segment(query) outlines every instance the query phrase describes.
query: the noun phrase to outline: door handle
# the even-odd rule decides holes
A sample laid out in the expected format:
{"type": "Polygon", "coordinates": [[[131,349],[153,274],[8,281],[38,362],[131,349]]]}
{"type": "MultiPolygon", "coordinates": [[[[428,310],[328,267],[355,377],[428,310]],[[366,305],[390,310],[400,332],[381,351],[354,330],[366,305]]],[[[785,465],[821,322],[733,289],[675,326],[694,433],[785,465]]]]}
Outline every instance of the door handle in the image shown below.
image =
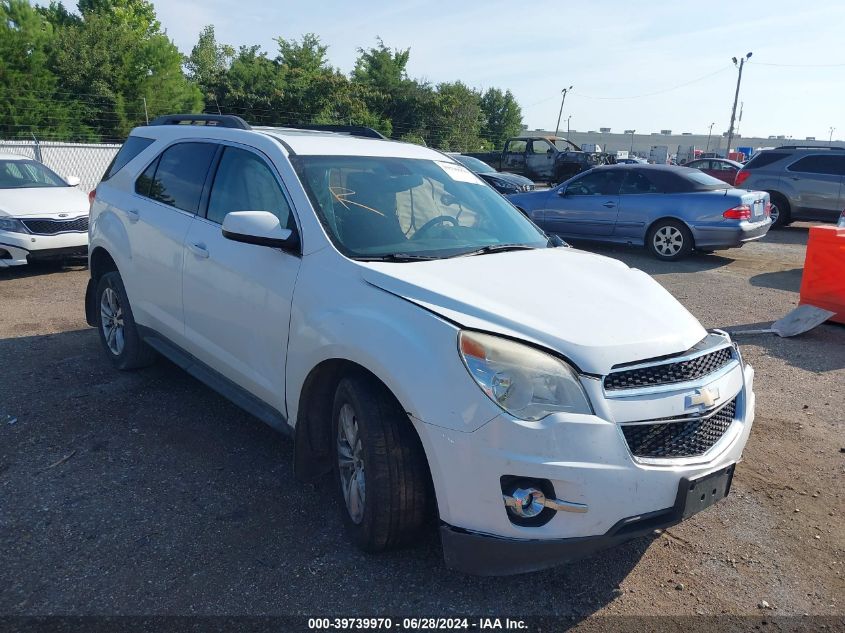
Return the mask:
{"type": "Polygon", "coordinates": [[[607,203],[603,203],[603,206],[607,208],[612,208],[616,206],[617,205],[613,202],[605,202],[607,203]]]}
{"type": "Polygon", "coordinates": [[[134,209],[125,209],[124,211],[128,217],[129,223],[134,223],[138,222],[140,218],[140,212],[134,209]]]}
{"type": "Polygon", "coordinates": [[[209,252],[204,244],[200,243],[189,243],[188,246],[189,250],[196,256],[200,258],[204,259],[209,257],[209,252]]]}

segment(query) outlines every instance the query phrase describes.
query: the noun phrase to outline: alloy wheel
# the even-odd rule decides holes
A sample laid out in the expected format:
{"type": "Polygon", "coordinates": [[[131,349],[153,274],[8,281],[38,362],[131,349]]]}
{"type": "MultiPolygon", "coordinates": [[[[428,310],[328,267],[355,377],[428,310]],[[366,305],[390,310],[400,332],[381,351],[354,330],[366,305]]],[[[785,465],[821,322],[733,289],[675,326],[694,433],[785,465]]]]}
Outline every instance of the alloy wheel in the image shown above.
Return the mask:
{"type": "Polygon", "coordinates": [[[777,224],[779,217],[780,213],[779,209],[777,205],[771,202],[770,209],[770,217],[772,225],[777,224]]]}
{"type": "Polygon", "coordinates": [[[655,232],[653,239],[653,245],[656,252],[665,257],[671,257],[678,254],[684,248],[684,237],[681,231],[677,228],[673,226],[663,226],[655,232]]]}
{"type": "Polygon", "coordinates": [[[347,403],[340,408],[337,427],[337,453],[342,492],[349,516],[355,524],[360,524],[363,520],[366,495],[365,474],[363,451],[356,414],[352,406],[347,403]]]}
{"type": "Polygon", "coordinates": [[[119,296],[113,288],[107,286],[102,295],[100,304],[101,316],[101,326],[106,343],[109,349],[115,356],[119,356],[123,351],[125,344],[125,337],[123,312],[120,302],[119,296]]]}

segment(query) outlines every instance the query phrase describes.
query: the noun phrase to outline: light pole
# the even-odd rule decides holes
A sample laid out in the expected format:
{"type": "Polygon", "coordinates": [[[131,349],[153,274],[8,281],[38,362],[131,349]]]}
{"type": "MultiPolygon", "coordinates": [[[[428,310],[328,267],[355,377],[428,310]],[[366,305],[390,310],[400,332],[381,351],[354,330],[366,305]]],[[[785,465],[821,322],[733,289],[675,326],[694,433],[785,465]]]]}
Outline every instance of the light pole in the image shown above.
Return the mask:
{"type": "Polygon", "coordinates": [[[709,130],[705,152],[706,154],[709,150],[709,146],[712,134],[712,129],[716,122],[712,122],[709,127],[709,130]]]}
{"type": "Polygon", "coordinates": [[[732,58],[733,63],[738,67],[738,76],[731,117],[728,133],[728,137],[726,153],[726,158],[730,153],[731,144],[734,130],[734,125],[739,92],[744,64],[752,56],[752,52],[749,52],[738,61],[736,57],[732,58]]]}
{"type": "Polygon", "coordinates": [[[832,143],[832,135],[836,128],[834,127],[830,127],[829,130],[829,145],[833,144],[832,143]]]}
{"type": "Polygon", "coordinates": [[[570,124],[571,116],[573,115],[569,115],[567,119],[567,138],[569,137],[570,133],[570,124]]]}
{"type": "Polygon", "coordinates": [[[631,138],[630,142],[630,146],[629,155],[633,155],[633,151],[634,133],[637,131],[634,129],[630,129],[632,130],[629,130],[631,138]]]}
{"type": "Polygon", "coordinates": [[[562,95],[562,99],[558,118],[555,133],[555,137],[557,137],[559,130],[560,122],[567,92],[573,88],[573,86],[568,87],[561,90],[562,95]]]}

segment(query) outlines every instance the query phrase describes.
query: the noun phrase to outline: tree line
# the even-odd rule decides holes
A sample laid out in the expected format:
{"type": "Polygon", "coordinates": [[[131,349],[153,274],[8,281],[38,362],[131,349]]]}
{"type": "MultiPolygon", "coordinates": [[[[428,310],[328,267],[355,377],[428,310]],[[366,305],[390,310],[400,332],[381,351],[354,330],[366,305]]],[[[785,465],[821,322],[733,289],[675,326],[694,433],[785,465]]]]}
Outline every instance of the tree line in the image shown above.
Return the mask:
{"type": "Polygon", "coordinates": [[[26,0],[0,0],[0,139],[36,138],[86,142],[121,141],[132,128],[161,114],[181,112],[238,114],[254,125],[350,124],[373,127],[387,136],[453,151],[476,151],[501,146],[504,140],[522,130],[521,108],[511,92],[492,87],[482,92],[457,81],[434,84],[407,76],[410,49],[390,49],[379,37],[373,46],[359,49],[355,66],[348,76],[330,64],[327,47],[315,33],[296,39],[276,38],[277,51],[270,55],[258,46],[234,47],[218,42],[213,25],[203,28],[189,56],[182,55],[163,30],[152,3],[145,0],[79,0],[76,14],[55,0],[47,6],[33,6],[26,0]]]}

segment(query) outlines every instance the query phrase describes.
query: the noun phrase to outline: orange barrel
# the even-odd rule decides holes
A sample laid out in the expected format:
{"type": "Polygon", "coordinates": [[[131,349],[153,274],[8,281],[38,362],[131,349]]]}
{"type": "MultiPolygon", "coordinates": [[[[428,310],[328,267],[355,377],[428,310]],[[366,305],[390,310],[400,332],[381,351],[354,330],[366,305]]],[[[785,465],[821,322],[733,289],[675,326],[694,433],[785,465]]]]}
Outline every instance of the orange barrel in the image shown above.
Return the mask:
{"type": "Polygon", "coordinates": [[[806,304],[836,312],[830,320],[845,324],[845,229],[834,226],[814,226],[810,229],[800,293],[800,304],[806,304]]]}

